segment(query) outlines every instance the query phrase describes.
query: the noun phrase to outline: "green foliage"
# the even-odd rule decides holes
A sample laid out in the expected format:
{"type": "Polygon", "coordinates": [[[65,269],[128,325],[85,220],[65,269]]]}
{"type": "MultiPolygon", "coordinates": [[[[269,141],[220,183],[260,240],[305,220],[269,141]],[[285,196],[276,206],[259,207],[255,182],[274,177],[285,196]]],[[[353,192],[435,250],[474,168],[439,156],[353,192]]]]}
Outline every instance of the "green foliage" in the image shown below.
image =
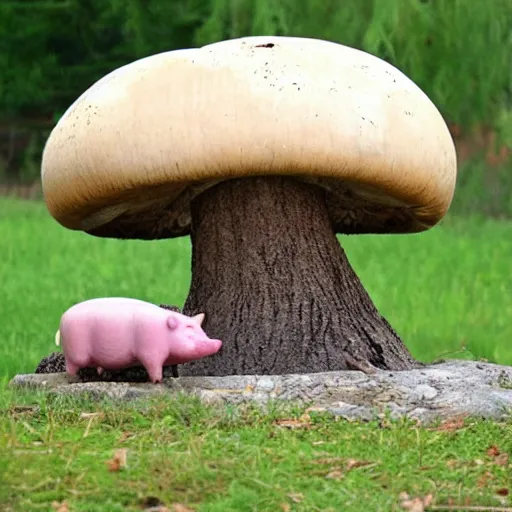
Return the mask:
{"type": "MultiPolygon", "coordinates": [[[[220,40],[251,35],[276,35],[310,37],[330,40],[365,50],[388,61],[400,69],[421,87],[437,106],[448,122],[459,124],[465,134],[478,125],[486,125],[497,132],[499,142],[512,145],[512,119],[510,62],[512,58],[512,2],[508,0],[477,1],[473,0],[110,0],[43,0],[31,2],[26,0],[3,0],[0,5],[0,122],[0,170],[0,174],[10,179],[37,179],[43,139],[56,121],[75,99],[96,81],[112,70],[139,58],[169,50],[199,46],[220,40]],[[19,125],[15,145],[10,143],[13,124],[19,125]],[[26,127],[36,120],[45,126],[26,127]],[[29,129],[38,131],[38,135],[28,134],[29,129]],[[12,155],[11,147],[16,147],[16,155],[12,155]]],[[[466,182],[482,182],[481,174],[463,177],[466,182]]],[[[472,186],[483,205],[488,208],[487,200],[478,195],[477,186],[472,186]]]]}
{"type": "Polygon", "coordinates": [[[141,0],[49,0],[40,2],[6,1],[0,3],[0,111],[4,115],[18,115],[26,111],[61,112],[84,90],[107,72],[128,62],[154,53],[248,35],[282,35],[321,38],[357,47],[386,59],[401,69],[422,87],[450,121],[465,124],[477,122],[493,123],[508,104],[510,89],[510,59],[512,55],[512,3],[508,0],[477,2],[472,0],[141,0]]]}
{"type": "Polygon", "coordinates": [[[183,1],[179,0],[114,0],[108,3],[101,0],[49,0],[38,2],[10,1],[0,3],[0,75],[3,79],[0,86],[0,115],[4,117],[44,115],[59,115],[89,86],[108,72],[131,61],[149,54],[180,47],[193,45],[193,36],[196,25],[200,24],[205,11],[204,1],[196,0],[183,1]]]}
{"type": "Polygon", "coordinates": [[[0,114],[6,116],[18,114],[28,104],[32,106],[42,105],[50,99],[55,84],[46,83],[45,70],[55,68],[57,63],[54,55],[45,51],[46,42],[51,32],[50,17],[35,18],[33,11],[27,8],[15,9],[11,3],[0,2],[0,114]]]}

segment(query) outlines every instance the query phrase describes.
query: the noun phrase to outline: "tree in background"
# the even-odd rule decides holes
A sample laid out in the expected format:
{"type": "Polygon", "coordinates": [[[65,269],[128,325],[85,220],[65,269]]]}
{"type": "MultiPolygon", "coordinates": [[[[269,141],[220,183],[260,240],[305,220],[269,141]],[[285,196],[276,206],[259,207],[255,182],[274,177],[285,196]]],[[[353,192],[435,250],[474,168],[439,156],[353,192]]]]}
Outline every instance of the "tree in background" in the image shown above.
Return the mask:
{"type": "MultiPolygon", "coordinates": [[[[4,132],[0,134],[0,157],[5,154],[6,131],[44,119],[48,129],[76,97],[102,76],[121,65],[150,54],[181,48],[198,46],[219,40],[250,35],[277,35],[311,37],[330,40],[365,50],[388,61],[403,71],[420,86],[439,108],[452,128],[455,137],[478,127],[487,133],[512,134],[510,107],[510,69],[512,50],[512,2],[505,0],[478,1],[472,0],[110,0],[61,0],[17,1],[3,0],[0,7],[0,116],[4,121],[4,132]]],[[[8,169],[18,172],[19,163],[8,169]]]]}
{"type": "Polygon", "coordinates": [[[3,117],[29,117],[52,114],[59,115],[82,92],[106,73],[133,60],[161,51],[194,45],[194,32],[202,23],[201,12],[205,17],[208,4],[200,0],[185,2],[181,0],[112,0],[108,2],[101,0],[54,0],[34,2],[21,1],[0,3],[0,75],[2,79],[0,91],[0,112],[3,117]]]}

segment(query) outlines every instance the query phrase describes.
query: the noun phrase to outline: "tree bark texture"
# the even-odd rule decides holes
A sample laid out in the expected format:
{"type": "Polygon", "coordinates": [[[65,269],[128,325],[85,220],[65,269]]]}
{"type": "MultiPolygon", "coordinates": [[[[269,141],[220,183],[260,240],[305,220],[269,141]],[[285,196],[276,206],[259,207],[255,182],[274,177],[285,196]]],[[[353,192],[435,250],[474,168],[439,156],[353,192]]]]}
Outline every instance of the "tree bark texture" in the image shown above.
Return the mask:
{"type": "Polygon", "coordinates": [[[206,316],[203,326],[208,335],[223,340],[223,348],[213,356],[180,366],[180,375],[284,374],[359,369],[370,372],[376,368],[395,370],[411,369],[416,363],[394,330],[378,312],[351,266],[333,230],[326,208],[326,192],[321,188],[287,177],[259,177],[225,181],[202,193],[192,202],[192,282],[183,313],[190,315],[204,312],[206,316]]]}

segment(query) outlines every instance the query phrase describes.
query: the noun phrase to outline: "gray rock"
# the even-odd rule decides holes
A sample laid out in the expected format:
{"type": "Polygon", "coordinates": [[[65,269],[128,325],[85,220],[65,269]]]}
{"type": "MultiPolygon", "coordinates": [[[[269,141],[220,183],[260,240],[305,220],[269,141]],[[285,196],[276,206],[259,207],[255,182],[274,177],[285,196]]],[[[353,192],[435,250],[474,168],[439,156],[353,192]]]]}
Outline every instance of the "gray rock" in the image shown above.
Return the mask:
{"type": "Polygon", "coordinates": [[[223,403],[238,404],[252,402],[263,406],[271,400],[288,403],[296,402],[349,419],[369,420],[387,413],[396,418],[405,416],[428,422],[437,419],[462,415],[477,417],[500,419],[512,418],[512,367],[473,361],[454,360],[407,371],[379,371],[370,375],[359,371],[332,372],[298,375],[283,375],[167,378],[162,384],[127,382],[85,382],[62,373],[16,375],[9,384],[14,388],[36,388],[55,393],[81,394],[86,393],[93,397],[108,397],[118,400],[127,400],[159,394],[176,394],[180,392],[195,394],[205,403],[223,403]]]}

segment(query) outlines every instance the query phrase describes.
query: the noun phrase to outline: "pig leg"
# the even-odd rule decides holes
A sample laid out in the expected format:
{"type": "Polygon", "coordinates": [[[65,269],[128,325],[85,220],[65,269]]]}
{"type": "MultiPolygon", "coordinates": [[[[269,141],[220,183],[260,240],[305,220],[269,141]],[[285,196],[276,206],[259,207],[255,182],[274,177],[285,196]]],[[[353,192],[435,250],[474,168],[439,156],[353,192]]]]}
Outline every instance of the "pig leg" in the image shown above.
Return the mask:
{"type": "Polygon", "coordinates": [[[146,369],[148,373],[150,379],[154,384],[159,383],[162,381],[163,375],[163,365],[161,364],[155,364],[153,361],[152,363],[144,364],[144,366],[146,369]]]}
{"type": "Polygon", "coordinates": [[[104,370],[103,368],[98,366],[97,369],[97,373],[100,377],[103,374],[104,370]]]}
{"type": "Polygon", "coordinates": [[[79,366],[67,359],[66,360],[66,372],[70,375],[75,376],[77,373],[79,369],[79,366]]]}
{"type": "Polygon", "coordinates": [[[140,363],[146,370],[150,379],[154,383],[161,382],[163,377],[163,367],[164,361],[159,354],[152,350],[139,355],[138,359],[140,363]]]}

